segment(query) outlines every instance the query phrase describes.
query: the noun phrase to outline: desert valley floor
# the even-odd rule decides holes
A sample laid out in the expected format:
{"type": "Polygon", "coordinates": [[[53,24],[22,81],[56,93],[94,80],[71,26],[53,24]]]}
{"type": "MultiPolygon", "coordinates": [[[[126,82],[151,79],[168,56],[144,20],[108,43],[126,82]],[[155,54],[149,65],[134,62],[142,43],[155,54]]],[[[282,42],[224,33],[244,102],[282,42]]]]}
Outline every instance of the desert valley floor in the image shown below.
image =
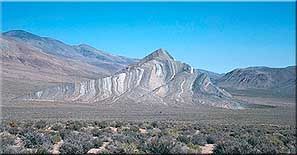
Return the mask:
{"type": "Polygon", "coordinates": [[[245,92],[232,92],[232,95],[241,100],[247,101],[250,103],[265,105],[241,110],[235,110],[220,108],[216,108],[204,105],[170,106],[161,106],[151,105],[147,106],[128,104],[112,105],[68,103],[56,102],[19,101],[13,99],[18,96],[30,91],[35,91],[48,86],[55,85],[51,83],[43,84],[43,85],[37,82],[12,82],[8,80],[3,80],[2,85],[2,116],[3,119],[14,119],[18,120],[22,119],[29,120],[36,119],[57,120],[116,120],[141,121],[145,120],[152,121],[156,120],[171,121],[192,121],[212,123],[227,124],[239,123],[248,124],[286,124],[295,125],[296,120],[295,116],[296,112],[295,98],[280,97],[263,95],[259,93],[257,94],[242,94],[245,92]]]}

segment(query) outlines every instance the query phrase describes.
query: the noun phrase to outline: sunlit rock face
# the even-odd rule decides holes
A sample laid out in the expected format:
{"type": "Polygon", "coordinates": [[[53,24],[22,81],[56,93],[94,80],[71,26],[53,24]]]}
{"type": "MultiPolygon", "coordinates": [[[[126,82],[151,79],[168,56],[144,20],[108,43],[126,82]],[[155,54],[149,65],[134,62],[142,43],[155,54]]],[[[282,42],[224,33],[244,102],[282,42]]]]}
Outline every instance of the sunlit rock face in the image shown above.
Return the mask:
{"type": "Polygon", "coordinates": [[[187,64],[176,61],[164,49],[159,49],[141,60],[137,63],[129,66],[113,75],[102,78],[71,84],[66,84],[35,92],[27,96],[23,96],[22,99],[44,101],[62,101],[104,104],[111,104],[130,103],[130,102],[144,104],[179,105],[192,104],[208,104],[214,106],[229,108],[236,108],[236,104],[231,103],[226,106],[228,100],[231,100],[232,96],[225,91],[213,85],[206,74],[195,71],[192,67],[187,64]],[[224,105],[221,105],[220,101],[224,100],[224,105]]]}

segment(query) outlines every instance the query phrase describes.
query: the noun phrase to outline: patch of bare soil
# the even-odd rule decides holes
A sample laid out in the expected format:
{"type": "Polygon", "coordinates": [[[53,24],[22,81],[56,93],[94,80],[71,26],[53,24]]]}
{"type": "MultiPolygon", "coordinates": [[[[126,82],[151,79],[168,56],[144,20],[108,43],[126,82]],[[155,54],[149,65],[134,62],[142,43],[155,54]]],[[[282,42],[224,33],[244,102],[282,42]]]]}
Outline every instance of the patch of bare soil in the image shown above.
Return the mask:
{"type": "Polygon", "coordinates": [[[202,152],[201,150],[201,154],[212,154],[215,147],[215,144],[205,144],[205,146],[201,146],[202,152]]]}

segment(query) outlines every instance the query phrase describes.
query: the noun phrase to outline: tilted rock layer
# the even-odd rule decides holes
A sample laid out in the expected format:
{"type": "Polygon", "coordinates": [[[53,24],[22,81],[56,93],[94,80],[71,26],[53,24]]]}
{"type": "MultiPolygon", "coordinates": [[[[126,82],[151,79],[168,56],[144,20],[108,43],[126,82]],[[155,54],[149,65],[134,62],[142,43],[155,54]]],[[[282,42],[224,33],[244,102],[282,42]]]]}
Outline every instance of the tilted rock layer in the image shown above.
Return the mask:
{"type": "Polygon", "coordinates": [[[163,49],[159,49],[141,60],[137,63],[129,66],[113,75],[102,78],[75,83],[64,84],[59,86],[53,87],[35,92],[29,95],[20,98],[27,100],[50,101],[60,101],[73,102],[92,103],[105,104],[126,103],[155,104],[174,105],[197,104],[206,104],[219,107],[230,108],[240,108],[239,104],[233,101],[231,95],[227,92],[219,88],[212,84],[209,78],[206,74],[198,72],[187,64],[176,61],[163,49]]]}

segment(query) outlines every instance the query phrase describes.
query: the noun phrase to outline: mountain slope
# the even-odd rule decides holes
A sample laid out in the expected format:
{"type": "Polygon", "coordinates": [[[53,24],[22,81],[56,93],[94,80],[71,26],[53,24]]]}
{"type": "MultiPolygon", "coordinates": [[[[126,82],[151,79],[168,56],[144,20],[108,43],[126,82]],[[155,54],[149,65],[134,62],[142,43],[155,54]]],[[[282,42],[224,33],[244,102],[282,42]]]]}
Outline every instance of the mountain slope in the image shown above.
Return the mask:
{"type": "Polygon", "coordinates": [[[45,53],[40,49],[5,37],[0,37],[1,46],[0,47],[1,54],[2,78],[12,78],[20,80],[32,80],[52,82],[58,82],[73,81],[83,79],[87,79],[97,77],[104,75],[104,71],[100,72],[96,67],[79,61],[74,61],[70,59],[62,58],[58,57],[45,53]]]}
{"type": "Polygon", "coordinates": [[[96,49],[90,46],[84,44],[75,46],[68,45],[60,41],[51,38],[45,37],[41,37],[31,33],[21,30],[13,30],[3,33],[2,35],[12,40],[40,49],[45,53],[62,58],[65,58],[83,62],[93,66],[97,67],[98,72],[103,72],[106,74],[111,74],[125,67],[129,64],[133,63],[137,60],[133,59],[127,58],[120,56],[115,56],[96,49]]]}
{"type": "Polygon", "coordinates": [[[164,49],[159,49],[141,60],[137,63],[133,64],[111,76],[76,83],[64,84],[56,87],[52,87],[47,89],[38,91],[25,96],[20,97],[20,99],[43,101],[54,101],[77,102],[87,103],[110,104],[121,104],[134,103],[147,105],[148,104],[174,105],[199,104],[206,104],[219,107],[230,108],[240,108],[239,103],[235,102],[230,94],[214,85],[206,74],[196,71],[190,66],[175,60],[164,49]]]}
{"type": "Polygon", "coordinates": [[[206,70],[202,69],[197,69],[199,72],[204,73],[208,75],[211,81],[215,83],[216,81],[217,80],[225,75],[223,74],[221,74],[206,70]]]}
{"type": "Polygon", "coordinates": [[[260,89],[272,91],[294,95],[295,94],[296,80],[296,66],[288,66],[290,67],[282,68],[257,67],[252,67],[241,69],[236,69],[226,74],[222,77],[217,80],[216,84],[221,87],[230,88],[235,88],[240,90],[251,89],[260,89]]]}

